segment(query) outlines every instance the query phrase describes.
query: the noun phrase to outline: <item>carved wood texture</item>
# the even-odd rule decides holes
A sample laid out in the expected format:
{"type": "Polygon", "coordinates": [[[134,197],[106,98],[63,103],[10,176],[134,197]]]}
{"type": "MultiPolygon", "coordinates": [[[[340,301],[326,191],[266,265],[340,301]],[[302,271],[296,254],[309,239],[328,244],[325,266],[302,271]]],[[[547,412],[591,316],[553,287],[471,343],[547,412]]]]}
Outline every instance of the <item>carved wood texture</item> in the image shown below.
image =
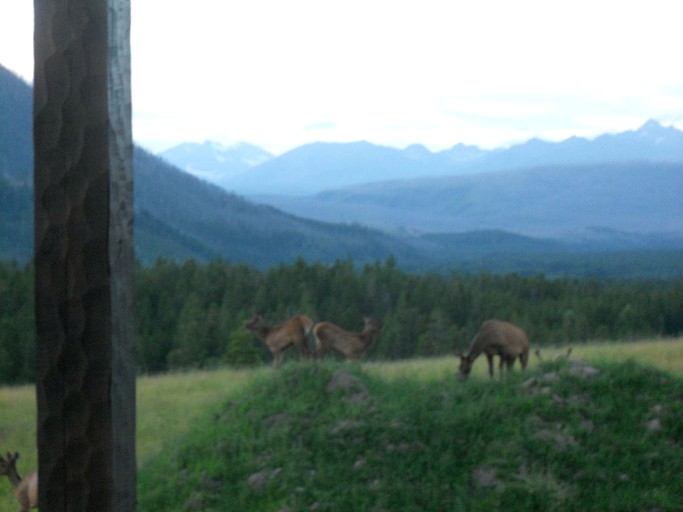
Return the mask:
{"type": "Polygon", "coordinates": [[[35,242],[37,349],[36,377],[38,409],[39,499],[40,511],[133,511],[135,507],[135,383],[133,308],[132,191],[130,97],[129,0],[34,0],[35,14],[34,134],[35,242]]]}

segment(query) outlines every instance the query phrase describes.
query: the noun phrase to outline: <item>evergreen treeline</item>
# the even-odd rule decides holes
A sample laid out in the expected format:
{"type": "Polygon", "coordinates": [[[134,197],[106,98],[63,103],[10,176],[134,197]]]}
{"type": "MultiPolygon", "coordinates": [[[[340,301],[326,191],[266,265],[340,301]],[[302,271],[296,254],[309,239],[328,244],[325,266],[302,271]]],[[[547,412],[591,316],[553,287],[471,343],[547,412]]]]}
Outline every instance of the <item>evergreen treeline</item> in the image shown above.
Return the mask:
{"type": "MultiPolygon", "coordinates": [[[[357,269],[349,259],[329,265],[299,261],[289,265],[279,265],[268,270],[216,261],[204,265],[191,260],[181,263],[160,259],[151,267],[137,268],[136,280],[138,364],[141,372],[160,372],[174,368],[228,363],[240,365],[258,363],[270,356],[244,324],[254,313],[261,312],[269,323],[277,323],[297,313],[308,314],[314,321],[329,320],[352,331],[361,329],[363,314],[378,316],[385,325],[368,357],[374,359],[391,359],[444,354],[465,349],[482,321],[492,317],[509,320],[525,328],[534,345],[573,343],[591,339],[616,340],[650,336],[679,336],[683,330],[683,280],[604,281],[583,279],[551,279],[540,276],[478,274],[410,274],[398,269],[392,258],[357,269]]],[[[0,262],[0,383],[24,382],[33,379],[34,351],[33,277],[31,269],[0,262]]]]}

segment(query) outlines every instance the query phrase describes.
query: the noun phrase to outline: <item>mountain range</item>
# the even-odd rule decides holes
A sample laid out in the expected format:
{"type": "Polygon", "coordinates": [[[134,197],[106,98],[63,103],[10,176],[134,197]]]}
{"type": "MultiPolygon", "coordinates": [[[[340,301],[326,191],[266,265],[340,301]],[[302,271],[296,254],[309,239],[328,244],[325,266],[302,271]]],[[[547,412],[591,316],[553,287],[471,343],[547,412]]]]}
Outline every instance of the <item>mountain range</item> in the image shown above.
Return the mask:
{"type": "Polygon", "coordinates": [[[277,157],[265,158],[259,163],[252,157],[254,146],[239,144],[220,152],[206,150],[216,144],[211,143],[177,146],[160,154],[169,162],[197,175],[203,172],[205,178],[231,191],[248,196],[284,195],[304,196],[326,191],[374,182],[461,175],[542,167],[549,168],[557,166],[595,166],[605,164],[631,163],[635,161],[660,162],[683,162],[683,133],[674,127],[665,127],[651,119],[638,129],[614,134],[607,134],[591,139],[572,137],[562,142],[552,142],[535,139],[504,149],[485,150],[475,146],[458,144],[447,150],[432,153],[423,145],[413,145],[400,149],[377,145],[363,141],[348,143],[315,142],[293,149],[277,157]],[[241,163],[226,168],[226,161],[241,163]],[[214,173],[214,169],[227,169],[220,175],[214,173]]]}
{"type": "Polygon", "coordinates": [[[399,235],[499,230],[535,237],[543,237],[579,243],[606,242],[610,237],[621,244],[625,235],[646,236],[648,246],[657,235],[665,246],[683,235],[683,132],[651,120],[636,130],[600,136],[592,140],[576,137],[560,142],[549,142],[536,139],[506,149],[490,150],[459,144],[446,151],[433,153],[423,146],[414,145],[401,150],[364,142],[308,144],[222,179],[221,184],[258,201],[298,216],[328,222],[357,223],[399,235]]]}
{"type": "MultiPolygon", "coordinates": [[[[208,260],[218,258],[264,267],[303,258],[308,261],[330,262],[348,257],[361,264],[393,257],[405,268],[419,271],[460,269],[582,275],[632,275],[683,275],[683,239],[680,235],[681,218],[679,193],[682,159],[675,160],[676,142],[671,150],[668,137],[678,137],[680,133],[652,122],[626,136],[642,139],[656,139],[662,152],[629,164],[609,163],[585,167],[575,164],[500,171],[495,169],[494,154],[468,146],[454,146],[448,159],[416,145],[399,151],[363,142],[348,144],[319,143],[301,147],[274,158],[257,149],[248,148],[257,159],[237,174],[253,173],[263,179],[279,165],[302,161],[308,152],[311,166],[299,176],[280,176],[282,183],[300,182],[299,203],[315,200],[346,207],[346,212],[362,212],[360,216],[330,222],[289,213],[278,208],[234,194],[169,164],[168,157],[159,158],[135,146],[134,153],[136,257],[144,264],[159,258],[208,260]],[[575,224],[591,231],[591,240],[550,236],[551,230],[526,232],[517,228],[525,216],[542,215],[535,223],[541,227],[552,216],[524,207],[515,191],[535,181],[539,191],[558,189],[555,196],[546,198],[546,204],[559,203],[565,208],[565,217],[571,218],[584,204],[572,201],[573,190],[584,194],[586,186],[595,186],[595,176],[604,176],[605,183],[588,202],[600,203],[599,197],[611,194],[609,186],[628,174],[650,176],[650,181],[632,178],[630,185],[619,185],[619,196],[641,189],[634,197],[640,209],[629,213],[629,203],[608,202],[615,210],[611,218],[625,217],[617,226],[596,217],[593,225],[575,224]],[[371,161],[387,175],[403,177],[390,183],[368,184],[366,171],[350,174],[357,183],[325,192],[305,185],[310,176],[322,175],[327,163],[336,161],[340,166],[330,174],[345,174],[344,165],[371,161]],[[468,209],[470,219],[485,218],[482,212],[495,210],[499,216],[516,209],[518,217],[502,228],[494,223],[481,222],[470,232],[452,232],[445,219],[463,217],[468,209]],[[416,168],[405,162],[423,162],[433,158],[442,159],[461,170],[449,176],[436,163],[429,178],[414,175],[416,168]],[[412,224],[398,213],[425,211],[425,219],[412,224]],[[656,230],[635,221],[656,210],[656,230]],[[444,191],[440,196],[427,187],[415,195],[415,188],[423,179],[444,191]],[[501,175],[511,184],[504,195],[495,191],[501,175]],[[478,172],[468,166],[475,160],[490,162],[478,172]],[[469,193],[458,180],[469,180],[469,193]],[[385,220],[393,216],[401,221],[393,224],[385,220]],[[622,264],[614,259],[619,250],[622,264]],[[666,149],[675,156],[663,157],[666,149]],[[444,209],[437,223],[438,208],[444,209]],[[312,191],[303,198],[302,190],[312,191]],[[378,211],[385,207],[389,216],[378,211]],[[587,183],[577,189],[576,182],[587,183]],[[669,195],[660,194],[663,186],[669,195]],[[261,157],[264,163],[253,165],[261,157]]],[[[32,98],[31,87],[0,65],[0,258],[28,262],[32,255],[33,162],[31,124],[32,98]]],[[[227,150],[214,144],[206,144],[213,153],[227,150]]],[[[185,165],[198,166],[189,159],[185,165]]]]}
{"type": "Polygon", "coordinates": [[[332,222],[355,222],[394,233],[442,233],[497,229],[529,236],[576,241],[605,237],[605,230],[642,234],[655,233],[683,238],[683,162],[678,163],[641,161],[605,164],[540,167],[475,174],[368,183],[302,197],[282,196],[265,196],[258,199],[296,215],[332,222]]]}

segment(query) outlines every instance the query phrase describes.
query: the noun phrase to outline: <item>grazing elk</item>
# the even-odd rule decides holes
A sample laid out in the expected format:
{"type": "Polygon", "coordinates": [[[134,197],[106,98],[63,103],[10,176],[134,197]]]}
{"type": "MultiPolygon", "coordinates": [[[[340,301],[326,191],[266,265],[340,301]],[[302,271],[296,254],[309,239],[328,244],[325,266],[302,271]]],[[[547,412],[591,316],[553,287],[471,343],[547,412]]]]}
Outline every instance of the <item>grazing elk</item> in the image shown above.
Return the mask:
{"type": "Polygon", "coordinates": [[[306,359],[310,359],[310,354],[307,343],[307,338],[311,331],[313,326],[312,320],[308,317],[304,315],[295,316],[281,324],[276,326],[267,326],[262,316],[257,314],[247,323],[246,327],[255,333],[255,335],[267,345],[273,356],[274,369],[278,369],[281,365],[284,358],[284,351],[293,345],[298,348],[302,356],[306,359]]]}
{"type": "Polygon", "coordinates": [[[19,475],[16,468],[16,462],[19,457],[19,453],[7,453],[6,459],[0,455],[0,477],[7,476],[14,491],[15,496],[20,506],[20,512],[27,512],[38,507],[38,475],[36,471],[29,474],[26,478],[22,479],[19,475]]]}
{"type": "Polygon", "coordinates": [[[504,363],[507,367],[508,371],[512,369],[515,359],[519,357],[523,370],[527,366],[529,355],[529,342],[526,333],[518,327],[508,322],[497,320],[488,320],[482,323],[479,331],[474,338],[467,355],[460,355],[460,367],[457,375],[460,380],[465,380],[471,371],[472,365],[478,356],[483,353],[487,356],[490,378],[494,377],[493,362],[494,355],[500,356],[500,374],[502,379],[504,363]]]}
{"type": "Polygon", "coordinates": [[[327,353],[332,350],[344,356],[349,360],[354,361],[358,361],[373,343],[376,335],[380,330],[382,326],[381,322],[377,318],[365,316],[364,319],[364,329],[359,333],[353,332],[349,332],[334,324],[327,322],[323,322],[316,324],[313,331],[316,342],[316,358],[324,358],[327,353]]]}

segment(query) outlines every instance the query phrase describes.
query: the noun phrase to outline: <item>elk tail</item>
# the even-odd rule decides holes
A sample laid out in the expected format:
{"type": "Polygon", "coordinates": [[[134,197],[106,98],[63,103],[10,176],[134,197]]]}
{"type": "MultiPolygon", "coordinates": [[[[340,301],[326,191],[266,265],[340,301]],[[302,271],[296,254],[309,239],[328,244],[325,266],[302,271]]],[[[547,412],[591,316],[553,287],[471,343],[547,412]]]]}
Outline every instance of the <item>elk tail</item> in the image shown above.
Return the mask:
{"type": "Polygon", "coordinates": [[[304,329],[304,335],[308,337],[311,334],[314,324],[313,322],[308,316],[304,317],[303,325],[304,329]]]}

